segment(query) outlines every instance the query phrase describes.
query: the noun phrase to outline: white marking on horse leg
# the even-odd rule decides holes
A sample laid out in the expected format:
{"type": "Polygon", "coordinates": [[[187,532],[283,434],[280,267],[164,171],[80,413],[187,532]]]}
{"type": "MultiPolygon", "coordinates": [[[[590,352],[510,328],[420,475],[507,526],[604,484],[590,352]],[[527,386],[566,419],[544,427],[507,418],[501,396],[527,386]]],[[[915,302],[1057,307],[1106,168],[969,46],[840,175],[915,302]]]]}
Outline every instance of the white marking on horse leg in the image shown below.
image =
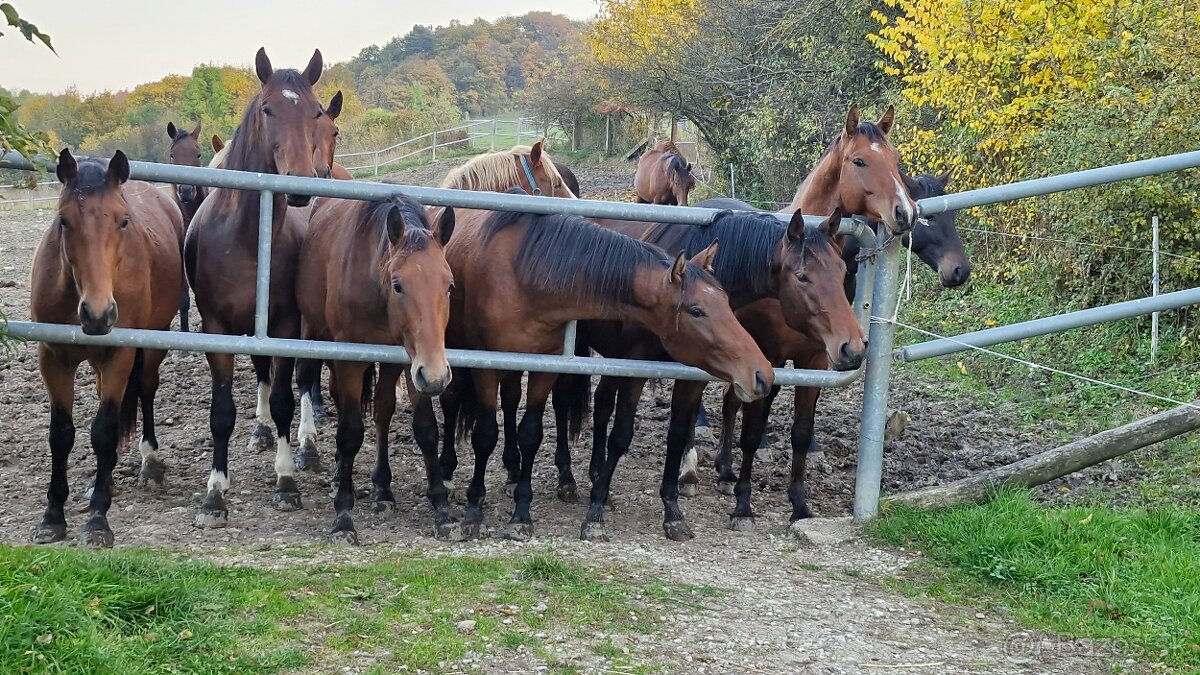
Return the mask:
{"type": "Polygon", "coordinates": [[[268,421],[270,416],[269,399],[271,391],[271,386],[269,382],[260,382],[258,384],[258,390],[256,412],[256,418],[258,422],[265,425],[268,421]]]}
{"type": "Polygon", "coordinates": [[[698,454],[694,446],[688,448],[684,456],[681,464],[680,477],[687,476],[690,474],[698,474],[698,454]]]}
{"type": "Polygon", "coordinates": [[[231,482],[227,473],[214,469],[210,474],[208,482],[208,491],[218,490],[222,495],[230,489],[231,482]]]}
{"type": "Polygon", "coordinates": [[[304,392],[301,397],[301,408],[300,423],[298,433],[298,440],[302,445],[306,439],[313,438],[316,433],[315,421],[313,408],[310,392],[304,392]]]}
{"type": "Polygon", "coordinates": [[[292,450],[290,443],[287,437],[277,437],[277,451],[275,463],[275,469],[278,477],[289,477],[294,475],[295,469],[292,450]]]}
{"type": "Polygon", "coordinates": [[[138,447],[144,463],[148,460],[152,459],[156,459],[157,448],[152,445],[142,436],[138,447]]]}

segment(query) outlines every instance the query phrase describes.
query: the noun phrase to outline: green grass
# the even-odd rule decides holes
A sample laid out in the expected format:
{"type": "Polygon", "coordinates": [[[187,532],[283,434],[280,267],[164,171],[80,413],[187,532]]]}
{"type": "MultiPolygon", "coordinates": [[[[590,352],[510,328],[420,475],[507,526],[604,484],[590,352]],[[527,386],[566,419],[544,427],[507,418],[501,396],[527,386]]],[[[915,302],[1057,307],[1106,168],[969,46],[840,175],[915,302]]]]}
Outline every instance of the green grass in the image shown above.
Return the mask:
{"type": "Polygon", "coordinates": [[[329,669],[356,654],[366,654],[379,672],[395,672],[397,668],[436,670],[490,644],[499,652],[525,647],[540,653],[538,631],[562,631],[585,646],[600,632],[608,635],[655,629],[656,621],[640,600],[691,596],[687,589],[668,588],[657,582],[631,581],[623,574],[599,575],[553,556],[478,558],[465,556],[411,559],[389,551],[384,562],[350,566],[306,564],[302,556],[289,558],[286,570],[278,572],[223,566],[158,552],[123,550],[98,553],[63,548],[43,549],[0,547],[0,672],[93,673],[266,673],[329,669]],[[476,620],[474,633],[458,633],[457,624],[464,619],[476,620]]]}
{"type": "Polygon", "coordinates": [[[925,575],[907,577],[902,584],[911,592],[974,605],[993,604],[1009,610],[1026,625],[1077,637],[1113,640],[1122,652],[1145,662],[1190,669],[1200,668],[1200,513],[1176,507],[1118,509],[1099,504],[1062,509],[1043,509],[1025,492],[1005,492],[984,505],[932,512],[895,508],[882,515],[868,530],[873,537],[891,545],[915,546],[941,567],[924,569],[925,575]]]}

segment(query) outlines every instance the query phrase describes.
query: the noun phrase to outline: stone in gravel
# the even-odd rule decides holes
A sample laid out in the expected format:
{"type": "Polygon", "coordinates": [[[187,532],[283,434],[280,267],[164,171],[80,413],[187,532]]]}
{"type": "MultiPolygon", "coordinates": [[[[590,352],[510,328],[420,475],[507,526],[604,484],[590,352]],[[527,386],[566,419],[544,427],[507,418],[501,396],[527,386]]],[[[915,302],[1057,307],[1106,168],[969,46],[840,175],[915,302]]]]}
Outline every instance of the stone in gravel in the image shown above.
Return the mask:
{"type": "Polygon", "coordinates": [[[815,518],[798,520],[791,525],[789,529],[791,535],[803,544],[814,546],[829,546],[842,543],[855,538],[856,534],[852,519],[847,516],[837,518],[815,518]]]}
{"type": "Polygon", "coordinates": [[[476,620],[462,620],[456,626],[456,631],[461,634],[472,634],[475,632],[476,624],[476,620]]]}

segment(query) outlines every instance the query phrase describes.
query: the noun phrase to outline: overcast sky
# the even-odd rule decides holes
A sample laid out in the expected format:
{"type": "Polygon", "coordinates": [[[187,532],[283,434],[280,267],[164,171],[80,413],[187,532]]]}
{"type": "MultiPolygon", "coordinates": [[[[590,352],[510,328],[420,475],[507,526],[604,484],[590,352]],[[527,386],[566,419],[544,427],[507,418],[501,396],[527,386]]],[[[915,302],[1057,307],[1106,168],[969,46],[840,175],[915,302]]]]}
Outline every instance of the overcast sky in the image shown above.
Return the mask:
{"type": "Polygon", "coordinates": [[[320,48],[327,64],[348,60],[369,44],[383,44],[393,36],[405,33],[414,25],[444,25],[455,19],[468,23],[476,17],[490,19],[537,10],[553,11],[577,19],[589,18],[597,12],[596,0],[342,0],[196,0],[188,1],[142,0],[12,0],[21,15],[51,36],[59,56],[25,41],[18,32],[6,28],[0,42],[0,85],[8,89],[59,92],[74,84],[84,95],[99,90],[125,89],[172,74],[189,74],[196,63],[251,64],[258,47],[264,46],[276,67],[304,68],[314,48],[320,48]]]}

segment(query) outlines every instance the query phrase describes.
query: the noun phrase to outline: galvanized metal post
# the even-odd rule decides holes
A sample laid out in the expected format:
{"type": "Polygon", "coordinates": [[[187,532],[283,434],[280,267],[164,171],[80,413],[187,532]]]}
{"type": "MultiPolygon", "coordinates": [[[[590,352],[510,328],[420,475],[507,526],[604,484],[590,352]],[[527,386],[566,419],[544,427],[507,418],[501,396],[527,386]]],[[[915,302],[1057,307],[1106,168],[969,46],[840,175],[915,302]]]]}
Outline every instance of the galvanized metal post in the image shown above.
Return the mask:
{"type": "Polygon", "coordinates": [[[900,237],[885,246],[889,237],[885,228],[881,228],[876,240],[881,248],[876,262],[867,359],[863,414],[861,419],[853,517],[858,522],[874,517],[877,512],[881,484],[884,431],[886,420],[894,331],[893,317],[898,299],[898,282],[901,253],[900,237]]]}
{"type": "MultiPolygon", "coordinates": [[[[1156,214],[1152,219],[1152,297],[1158,297],[1160,288],[1159,257],[1160,240],[1159,219],[1156,214]]],[[[1156,363],[1159,345],[1159,312],[1153,312],[1151,316],[1151,365],[1156,363]]]]}
{"type": "Polygon", "coordinates": [[[577,333],[577,321],[572,320],[568,323],[565,329],[564,340],[563,355],[567,357],[574,356],[577,333]]]}
{"type": "Polygon", "coordinates": [[[432,161],[436,161],[437,137],[437,132],[435,129],[432,133],[432,140],[431,147],[432,161]]]}
{"type": "Polygon", "coordinates": [[[255,337],[259,339],[267,338],[270,285],[270,268],[273,227],[273,201],[274,193],[268,190],[260,191],[257,271],[256,280],[255,337]]]}
{"type": "Polygon", "coordinates": [[[518,117],[516,124],[515,140],[514,145],[521,145],[522,129],[522,118],[518,117]]]}
{"type": "Polygon", "coordinates": [[[374,164],[374,174],[377,178],[379,175],[379,152],[375,151],[373,154],[374,164]]]}
{"type": "Polygon", "coordinates": [[[493,119],[491,122],[492,129],[491,136],[491,151],[495,153],[496,149],[497,120],[493,119]]]}
{"type": "Polygon", "coordinates": [[[865,257],[859,264],[857,273],[855,294],[853,308],[864,333],[869,333],[872,301],[872,293],[876,266],[874,262],[874,257],[865,257]]]}

